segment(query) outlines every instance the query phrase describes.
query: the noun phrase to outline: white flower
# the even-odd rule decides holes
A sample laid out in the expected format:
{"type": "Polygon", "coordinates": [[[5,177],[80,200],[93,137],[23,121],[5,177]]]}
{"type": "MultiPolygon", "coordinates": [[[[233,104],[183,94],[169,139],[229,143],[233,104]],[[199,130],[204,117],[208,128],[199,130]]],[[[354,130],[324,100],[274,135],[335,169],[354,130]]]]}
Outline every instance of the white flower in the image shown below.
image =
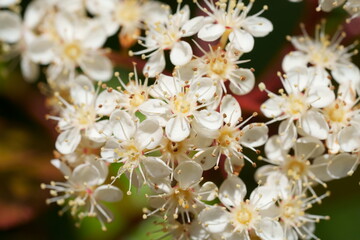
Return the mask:
{"type": "Polygon", "coordinates": [[[340,141],[339,132],[344,128],[351,125],[360,125],[360,111],[356,106],[358,99],[354,100],[352,96],[347,96],[352,93],[347,88],[344,92],[341,85],[339,88],[337,99],[331,104],[322,110],[322,112],[329,126],[329,134],[326,140],[326,144],[328,148],[330,153],[337,153],[340,149],[340,145],[342,145],[344,140],[347,141],[351,139],[347,136],[342,136],[340,141]]]}
{"type": "Polygon", "coordinates": [[[108,173],[108,168],[104,162],[100,161],[82,164],[72,170],[58,159],[52,160],[52,164],[60,170],[67,178],[67,182],[51,182],[49,185],[41,184],[41,189],[50,189],[51,198],[47,199],[48,204],[55,202],[59,205],[65,205],[59,213],[61,214],[70,209],[71,213],[74,217],[78,218],[79,222],[85,217],[97,217],[104,231],[106,231],[105,222],[112,222],[112,214],[105,206],[101,204],[102,201],[109,202],[115,202],[121,200],[123,195],[120,189],[114,186],[108,185],[103,185],[108,173]]]}
{"type": "Polygon", "coordinates": [[[139,124],[133,117],[123,110],[117,110],[112,113],[110,117],[109,124],[112,128],[114,139],[110,138],[102,149],[101,154],[102,159],[111,162],[117,162],[122,163],[115,178],[113,176],[113,182],[125,173],[128,177],[130,182],[129,187],[128,194],[131,194],[130,189],[132,185],[140,187],[143,180],[150,183],[152,178],[163,178],[169,175],[171,171],[169,167],[158,157],[151,157],[147,155],[158,146],[163,136],[163,131],[156,120],[150,119],[145,120],[139,124]]]}
{"type": "Polygon", "coordinates": [[[100,18],[109,36],[118,31],[119,27],[121,28],[119,35],[120,42],[123,47],[130,47],[135,41],[140,34],[141,29],[145,28],[145,23],[149,25],[158,22],[163,22],[167,17],[169,13],[169,7],[159,2],[153,1],[123,0],[110,0],[106,1],[100,0],[87,0],[86,5],[89,12],[100,18]]]}
{"type": "MultiPolygon", "coordinates": [[[[267,5],[263,7],[265,8],[252,16],[248,16],[254,1],[250,1],[246,7],[242,1],[230,0],[221,0],[216,2],[207,0],[205,0],[206,7],[202,7],[198,4],[199,8],[205,12],[208,16],[206,24],[199,30],[198,37],[205,41],[213,41],[222,37],[221,41],[226,42],[228,38],[236,49],[242,52],[250,52],[254,46],[254,37],[261,37],[265,36],[273,30],[273,26],[271,22],[265,18],[259,16],[263,11],[267,9],[267,5]]],[[[224,47],[226,45],[221,42],[224,47]]]]}
{"type": "Polygon", "coordinates": [[[219,198],[226,208],[224,208],[217,206],[205,209],[199,214],[199,219],[203,225],[210,233],[217,234],[219,239],[250,239],[249,232],[253,229],[257,236],[264,240],[283,240],[283,232],[279,223],[271,217],[267,217],[265,210],[273,206],[276,198],[276,192],[269,187],[257,187],[251,194],[249,200],[243,200],[246,194],[246,187],[242,180],[235,176],[229,176],[222,184],[219,190],[219,198]]]}
{"type": "Polygon", "coordinates": [[[227,44],[226,50],[221,49],[220,47],[214,50],[210,46],[210,51],[207,52],[198,45],[199,49],[205,54],[201,57],[196,59],[185,65],[179,70],[182,76],[189,76],[189,77],[193,74],[200,76],[207,76],[216,82],[216,84],[221,86],[222,92],[227,93],[225,82],[229,80],[230,84],[229,89],[235,94],[240,95],[244,95],[250,92],[253,88],[255,84],[255,78],[253,74],[253,69],[239,68],[237,64],[243,63],[249,60],[238,60],[241,55],[239,51],[231,47],[231,44],[227,44]]]}
{"type": "Polygon", "coordinates": [[[159,119],[160,125],[165,126],[166,135],[172,142],[179,142],[190,136],[190,122],[195,122],[200,124],[205,129],[202,131],[211,130],[216,130],[221,124],[221,117],[217,111],[203,109],[213,100],[216,87],[210,79],[206,78],[202,78],[190,80],[190,86],[179,78],[160,75],[157,84],[154,85],[153,90],[153,95],[158,99],[150,99],[144,103],[139,108],[140,112],[149,117],[159,119]]]}
{"type": "Polygon", "coordinates": [[[202,175],[203,171],[200,165],[192,161],[186,161],[179,164],[174,171],[174,178],[178,183],[173,187],[169,178],[164,179],[160,179],[155,183],[154,188],[158,194],[148,196],[150,205],[156,209],[150,212],[146,210],[143,216],[145,218],[161,211],[164,219],[176,220],[180,217],[185,223],[190,223],[206,205],[206,204],[200,200],[211,201],[215,199],[217,194],[217,188],[215,184],[211,182],[206,182],[200,186],[199,184],[202,180],[202,175]]]}
{"type": "Polygon", "coordinates": [[[99,103],[96,106],[97,94],[94,89],[94,87],[88,78],[83,75],[79,75],[75,80],[70,90],[71,104],[57,94],[57,97],[60,101],[59,106],[61,109],[60,116],[48,116],[49,119],[58,120],[58,127],[61,132],[56,141],[56,149],[63,154],[68,154],[74,152],[80,142],[82,137],[82,133],[92,141],[101,142],[105,142],[107,137],[111,135],[111,130],[107,120],[98,121],[101,117],[99,103]]]}
{"type": "Polygon", "coordinates": [[[291,148],[285,148],[278,135],[273,135],[265,145],[265,151],[268,158],[260,158],[273,165],[266,165],[259,168],[256,173],[257,180],[265,180],[263,178],[275,173],[278,173],[279,178],[283,175],[285,176],[298,187],[303,186],[309,189],[314,196],[316,195],[312,187],[314,182],[323,185],[324,187],[328,186],[323,182],[332,179],[327,173],[327,167],[330,160],[322,156],[325,150],[324,146],[318,139],[310,137],[305,137],[297,139],[293,144],[292,148],[295,153],[291,153],[291,148]]]}
{"type": "Polygon", "coordinates": [[[54,15],[54,24],[45,29],[45,33],[40,36],[29,46],[30,56],[33,61],[45,64],[50,64],[54,65],[53,70],[58,76],[62,72],[70,72],[70,77],[74,78],[76,68],[80,67],[83,72],[91,78],[97,80],[106,81],[110,79],[112,75],[112,65],[109,59],[105,57],[99,48],[103,45],[106,39],[106,34],[99,22],[93,19],[87,19],[66,13],[62,12],[54,15]]]}
{"type": "Polygon", "coordinates": [[[321,139],[326,139],[329,133],[329,128],[323,115],[319,112],[319,108],[325,107],[331,104],[335,98],[335,94],[327,84],[329,83],[320,75],[320,77],[313,69],[298,69],[290,72],[282,78],[281,74],[278,74],[287,93],[287,95],[283,89],[279,90],[281,95],[277,95],[268,91],[262,82],[259,86],[261,90],[266,90],[270,98],[261,105],[261,110],[266,117],[275,118],[270,122],[284,120],[279,128],[279,134],[288,139],[290,144],[292,139],[292,135],[296,135],[297,130],[293,123],[296,119],[298,125],[305,134],[321,139]]]}
{"type": "Polygon", "coordinates": [[[160,150],[162,155],[161,158],[173,169],[182,162],[187,161],[191,161],[191,154],[195,149],[200,148],[204,148],[210,146],[212,143],[213,139],[204,137],[198,134],[192,129],[191,130],[189,137],[179,142],[174,142],[165,137],[160,144],[160,150]]]}
{"type": "Polygon", "coordinates": [[[220,107],[220,112],[223,117],[223,122],[219,128],[212,132],[208,131],[205,133],[210,134],[210,136],[214,141],[214,146],[203,148],[198,148],[201,150],[194,156],[194,160],[200,163],[205,171],[215,166],[218,167],[220,158],[223,153],[227,158],[225,165],[229,173],[235,173],[234,166],[236,166],[236,169],[241,168],[244,164],[243,160],[244,158],[254,164],[249,158],[242,153],[243,147],[247,147],[255,151],[254,147],[262,146],[266,141],[268,137],[268,129],[266,125],[262,123],[254,123],[243,126],[256,114],[242,122],[240,105],[232,95],[225,95],[222,100],[220,107]]]}
{"type": "Polygon", "coordinates": [[[149,94],[151,87],[148,86],[148,78],[146,75],[143,84],[138,76],[135,66],[134,67],[134,72],[129,74],[128,84],[127,82],[126,86],[120,77],[118,72],[115,73],[115,76],[119,79],[120,86],[117,88],[120,92],[121,97],[118,100],[118,104],[120,108],[124,109],[130,113],[134,113],[139,110],[139,106],[145,102],[149,99],[149,94]]]}
{"type": "Polygon", "coordinates": [[[340,44],[345,36],[345,33],[338,33],[334,35],[332,39],[325,33],[325,24],[316,26],[315,39],[311,38],[307,33],[302,24],[302,28],[304,36],[292,37],[289,38],[296,50],[288,54],[283,60],[282,66],[285,72],[289,72],[293,69],[301,67],[305,67],[309,64],[312,64],[313,66],[322,70],[326,69],[330,71],[334,79],[339,83],[347,84],[351,82],[355,85],[360,83],[360,72],[358,67],[351,62],[351,57],[358,52],[357,50],[351,51],[356,45],[356,43],[350,45],[346,47],[340,44]]]}
{"type": "Polygon", "coordinates": [[[29,54],[29,46],[34,39],[35,35],[29,28],[26,21],[23,22],[18,14],[5,10],[0,11],[0,22],[2,23],[0,26],[0,41],[4,42],[3,44],[4,51],[1,55],[1,59],[10,60],[16,57],[20,56],[20,65],[23,75],[26,80],[31,82],[36,80],[39,75],[39,66],[35,62],[30,59],[29,54]]]}
{"type": "Polygon", "coordinates": [[[180,3],[174,15],[169,15],[165,22],[157,22],[153,24],[149,23],[146,37],[139,37],[141,46],[142,44],[146,49],[135,52],[130,52],[130,54],[140,55],[144,58],[150,57],[149,59],[144,67],[143,72],[152,77],[162,72],[165,67],[165,61],[164,50],[170,50],[170,59],[171,63],[177,66],[184,65],[190,61],[193,55],[192,49],[189,43],[181,40],[182,37],[188,37],[194,35],[199,29],[202,26],[203,16],[200,16],[190,19],[190,11],[188,5],[185,5],[180,11],[180,3]]]}
{"type": "MultiPolygon", "coordinates": [[[[288,187],[283,191],[279,192],[279,199],[277,203],[275,208],[271,209],[275,217],[279,218],[280,223],[283,228],[285,239],[299,239],[297,238],[306,239],[317,239],[313,232],[314,232],[314,224],[322,219],[329,219],[329,216],[324,216],[307,213],[308,210],[311,209],[314,203],[321,203],[322,199],[329,196],[329,192],[319,197],[312,196],[308,197],[305,190],[300,190],[293,187],[287,181],[288,187]]],[[[272,182],[273,185],[277,184],[277,182],[272,182]]]]}

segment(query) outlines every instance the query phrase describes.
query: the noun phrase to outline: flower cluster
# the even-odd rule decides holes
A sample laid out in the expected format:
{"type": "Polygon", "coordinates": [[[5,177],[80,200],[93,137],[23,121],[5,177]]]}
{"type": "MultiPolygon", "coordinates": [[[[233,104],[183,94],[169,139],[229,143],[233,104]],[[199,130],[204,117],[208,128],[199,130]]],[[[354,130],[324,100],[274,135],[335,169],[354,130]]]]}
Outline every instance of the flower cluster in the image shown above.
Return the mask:
{"type": "MultiPolygon", "coordinates": [[[[350,59],[356,52],[356,43],[348,46],[340,45],[346,34],[339,32],[331,39],[325,32],[325,24],[317,26],[314,39],[302,27],[303,36],[287,37],[295,49],[284,57],[282,65],[284,73],[277,73],[283,86],[277,93],[271,92],[263,82],[257,86],[270,97],[261,105],[261,113],[272,120],[260,122],[257,114],[244,111],[234,95],[250,95],[256,84],[254,69],[240,66],[250,60],[241,60],[242,55],[253,50],[257,37],[264,37],[273,31],[273,24],[261,15],[269,6],[255,13],[251,13],[256,4],[251,0],[246,4],[242,0],[196,1],[194,5],[202,15],[191,18],[190,6],[179,0],[173,14],[170,6],[154,1],[116,0],[86,0],[82,1],[34,0],[25,8],[23,20],[13,8],[17,1],[3,1],[0,12],[0,39],[3,50],[2,57],[7,60],[20,55],[22,72],[26,79],[34,81],[40,75],[40,66],[46,65],[46,79],[53,92],[53,112],[46,118],[56,121],[59,134],[55,142],[56,154],[51,163],[64,174],[65,181],[40,185],[44,189],[49,189],[51,197],[46,202],[62,205],[61,214],[68,210],[79,222],[86,217],[96,217],[105,231],[105,223],[112,221],[112,213],[101,203],[120,201],[124,193],[116,186],[118,179],[127,178],[129,183],[126,194],[131,195],[132,189],[147,185],[151,192],[146,194],[150,206],[144,210],[143,218],[156,217],[162,219],[158,224],[175,239],[253,239],[272,240],[317,238],[314,233],[315,223],[329,217],[307,213],[313,204],[328,196],[330,192],[319,194],[316,185],[327,187],[326,182],[353,174],[360,162],[360,112],[358,104],[360,95],[360,70],[350,59]],[[128,51],[131,57],[142,56],[144,78],[139,77],[136,64],[126,81],[116,72],[119,85],[115,88],[103,83],[112,78],[113,68],[103,44],[117,32],[122,48],[129,49],[137,43],[138,47],[128,51]],[[268,163],[258,168],[254,176],[259,185],[248,195],[246,184],[238,177],[246,164],[255,167],[258,160],[268,163]],[[226,177],[220,186],[207,176],[210,171],[226,177]],[[269,127],[275,126],[279,122],[277,134],[269,137],[269,127]],[[173,68],[171,74],[164,72],[168,57],[173,68]],[[117,172],[109,177],[109,166],[117,166],[117,172]],[[149,79],[154,80],[154,85],[149,85],[149,79]],[[264,155],[259,150],[264,145],[264,155]]],[[[355,18],[358,13],[357,1],[348,0],[344,6],[355,18]]],[[[320,1],[320,8],[326,11],[345,1],[320,1]]]]}

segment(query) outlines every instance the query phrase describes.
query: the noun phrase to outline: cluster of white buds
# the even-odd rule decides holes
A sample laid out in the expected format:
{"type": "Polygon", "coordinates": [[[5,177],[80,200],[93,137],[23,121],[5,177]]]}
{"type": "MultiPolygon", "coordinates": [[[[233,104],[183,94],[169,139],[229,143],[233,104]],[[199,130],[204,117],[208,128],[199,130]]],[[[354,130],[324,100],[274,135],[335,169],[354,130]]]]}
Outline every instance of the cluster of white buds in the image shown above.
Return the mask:
{"type": "MultiPolygon", "coordinates": [[[[62,205],[61,213],[69,210],[79,222],[86,217],[97,217],[104,231],[113,214],[100,202],[114,202],[123,199],[123,192],[116,186],[118,179],[127,178],[129,183],[126,193],[131,196],[133,187],[140,188],[146,184],[152,192],[146,194],[150,207],[144,209],[143,218],[160,217],[165,236],[172,235],[172,239],[245,239],[280,240],[317,239],[314,233],[315,223],[328,217],[307,213],[314,203],[320,203],[329,193],[318,194],[315,186],[319,184],[326,188],[326,182],[353,174],[360,162],[360,111],[358,106],[360,94],[360,70],[351,60],[357,43],[347,46],[340,45],[346,34],[339,32],[331,39],[325,33],[325,23],[316,27],[315,38],[310,37],[302,26],[304,36],[288,37],[296,50],[285,56],[282,66],[285,73],[277,73],[284,87],[274,94],[261,82],[258,87],[270,97],[261,106],[261,113],[272,120],[265,122],[254,122],[259,114],[244,112],[234,95],[250,95],[255,85],[254,69],[239,66],[250,60],[239,60],[242,55],[253,50],[256,37],[264,37],[274,30],[272,23],[260,15],[269,8],[265,5],[258,13],[251,13],[256,4],[254,0],[245,3],[241,0],[197,1],[192,6],[204,15],[191,18],[190,6],[179,0],[174,14],[169,6],[155,1],[119,0],[32,0],[24,11],[23,19],[14,9],[18,1],[0,1],[0,41],[3,51],[1,57],[8,60],[20,54],[22,71],[26,79],[35,80],[40,73],[40,65],[46,65],[45,76],[54,93],[54,112],[46,118],[57,121],[56,157],[50,162],[62,172],[66,181],[40,185],[44,189],[49,189],[51,196],[46,202],[62,205]],[[115,88],[103,83],[111,79],[113,67],[108,57],[109,50],[103,47],[107,39],[116,33],[124,50],[138,43],[140,49],[128,51],[131,57],[145,62],[143,69],[144,79],[138,76],[136,63],[126,82],[122,80],[119,72],[114,73],[119,83],[115,88]],[[246,184],[238,177],[246,163],[254,167],[259,159],[269,163],[258,168],[254,177],[259,185],[248,196],[246,184]],[[210,170],[226,177],[219,187],[206,175],[210,170]],[[268,133],[274,122],[280,122],[277,134],[269,137],[268,133]],[[172,75],[164,72],[167,57],[173,66],[172,75]],[[111,164],[118,167],[117,173],[108,177],[111,164]],[[258,155],[257,160],[247,155],[245,149],[249,149],[258,155]],[[198,36],[197,40],[188,41],[191,36],[198,36]],[[266,156],[261,156],[262,145],[266,156]],[[150,79],[156,82],[152,85],[148,85],[150,79]]],[[[359,2],[348,0],[344,6],[355,18],[359,13],[359,2]]],[[[327,11],[346,1],[320,1],[319,8],[327,11]]]]}

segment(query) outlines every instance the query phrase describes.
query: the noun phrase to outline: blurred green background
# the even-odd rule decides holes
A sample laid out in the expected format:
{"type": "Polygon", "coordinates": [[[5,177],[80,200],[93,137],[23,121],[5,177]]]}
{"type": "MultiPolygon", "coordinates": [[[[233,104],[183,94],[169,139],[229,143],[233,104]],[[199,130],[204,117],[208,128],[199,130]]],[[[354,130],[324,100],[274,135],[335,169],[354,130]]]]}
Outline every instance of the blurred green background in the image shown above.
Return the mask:
{"type": "MultiPolygon", "coordinates": [[[[21,239],[68,239],[91,240],[100,239],[109,240],[113,239],[136,240],[155,238],[162,235],[157,234],[147,235],[148,232],[156,231],[159,227],[152,225],[152,219],[142,221],[142,208],[147,205],[143,194],[148,190],[143,188],[139,193],[135,193],[131,196],[125,196],[121,202],[108,206],[113,210],[115,218],[114,222],[108,225],[108,232],[102,232],[100,226],[94,219],[86,219],[78,229],[68,214],[61,217],[57,215],[58,207],[44,204],[48,193],[40,189],[40,183],[63,179],[49,161],[53,156],[54,143],[56,136],[54,129],[54,122],[46,121],[44,116],[48,111],[44,94],[44,76],[39,82],[31,84],[27,83],[23,80],[19,71],[17,59],[11,62],[0,64],[0,236],[0,240],[21,239]]],[[[291,3],[286,0],[257,0],[251,13],[257,13],[265,3],[270,8],[263,15],[271,20],[274,25],[274,30],[269,36],[256,39],[254,51],[248,54],[244,55],[243,59],[252,59],[243,67],[252,67],[256,69],[257,82],[266,81],[268,86],[276,88],[279,84],[276,72],[281,70],[281,58],[292,48],[284,37],[288,35],[299,34],[299,21],[304,22],[311,36],[315,25],[323,17],[327,17],[329,34],[334,32],[347,16],[343,9],[338,9],[329,14],[315,12],[316,1],[310,0],[300,3],[291,3]]],[[[322,215],[329,215],[332,220],[320,222],[317,226],[316,235],[321,238],[328,240],[335,240],[344,239],[355,240],[360,238],[360,229],[358,221],[360,217],[360,173],[358,171],[350,178],[329,182],[329,189],[332,193],[331,197],[324,200],[322,204],[313,208],[312,213],[322,215]]],[[[255,93],[239,98],[245,113],[254,111],[251,106],[255,104],[254,109],[263,101],[263,96],[255,93]]],[[[254,169],[247,164],[240,176],[247,183],[249,189],[254,188],[256,184],[253,179],[254,169]]],[[[125,78],[130,70],[129,63],[123,63],[116,61],[116,69],[125,78]]],[[[114,49],[119,49],[116,36],[107,41],[108,46],[114,49]]],[[[349,44],[356,39],[356,35],[351,36],[345,39],[345,44],[349,44]]],[[[191,0],[185,0],[184,3],[189,3],[194,14],[197,10],[191,0]]],[[[127,183],[123,178],[119,184],[120,188],[126,189],[127,183]]],[[[163,1],[175,7],[177,1],[163,1]]],[[[357,55],[353,61],[359,65],[360,59],[357,55]]],[[[222,180],[220,175],[217,180],[222,180]]]]}

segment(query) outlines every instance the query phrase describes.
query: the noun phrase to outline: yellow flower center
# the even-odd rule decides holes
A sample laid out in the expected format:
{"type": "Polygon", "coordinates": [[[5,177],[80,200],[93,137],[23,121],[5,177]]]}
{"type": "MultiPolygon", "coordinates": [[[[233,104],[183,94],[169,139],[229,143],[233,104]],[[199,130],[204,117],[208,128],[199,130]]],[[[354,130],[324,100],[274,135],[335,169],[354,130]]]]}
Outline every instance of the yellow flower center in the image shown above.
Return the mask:
{"type": "Polygon", "coordinates": [[[309,104],[306,103],[306,100],[304,96],[300,94],[291,94],[286,98],[287,110],[288,114],[297,116],[301,115],[309,108],[309,104]]]}
{"type": "Polygon", "coordinates": [[[129,25],[133,25],[135,23],[139,22],[141,17],[141,13],[140,10],[141,8],[136,0],[124,0],[119,6],[116,12],[116,16],[117,18],[121,23],[126,25],[128,23],[129,25]]]}
{"type": "Polygon", "coordinates": [[[239,129],[227,126],[228,125],[226,125],[219,129],[219,135],[217,139],[216,140],[222,148],[223,147],[229,147],[232,143],[236,143],[240,140],[241,132],[239,129]]]}
{"type": "Polygon", "coordinates": [[[189,102],[185,93],[179,93],[177,96],[173,97],[172,102],[172,109],[174,113],[182,114],[187,115],[193,109],[193,105],[190,101],[189,102]]]}
{"type": "Polygon", "coordinates": [[[348,111],[345,106],[346,106],[345,103],[337,100],[338,101],[336,101],[326,108],[324,110],[324,115],[328,121],[329,121],[332,123],[342,123],[346,124],[347,122],[347,113],[348,111]]]}
{"type": "Polygon", "coordinates": [[[74,42],[74,43],[67,44],[64,49],[64,55],[69,59],[73,61],[75,61],[82,55],[82,51],[81,47],[78,43],[74,42]]]}
{"type": "Polygon", "coordinates": [[[307,162],[303,160],[300,160],[295,157],[289,157],[286,164],[285,165],[284,170],[287,175],[292,178],[296,180],[299,180],[302,176],[306,175],[308,168],[307,162]]]}

